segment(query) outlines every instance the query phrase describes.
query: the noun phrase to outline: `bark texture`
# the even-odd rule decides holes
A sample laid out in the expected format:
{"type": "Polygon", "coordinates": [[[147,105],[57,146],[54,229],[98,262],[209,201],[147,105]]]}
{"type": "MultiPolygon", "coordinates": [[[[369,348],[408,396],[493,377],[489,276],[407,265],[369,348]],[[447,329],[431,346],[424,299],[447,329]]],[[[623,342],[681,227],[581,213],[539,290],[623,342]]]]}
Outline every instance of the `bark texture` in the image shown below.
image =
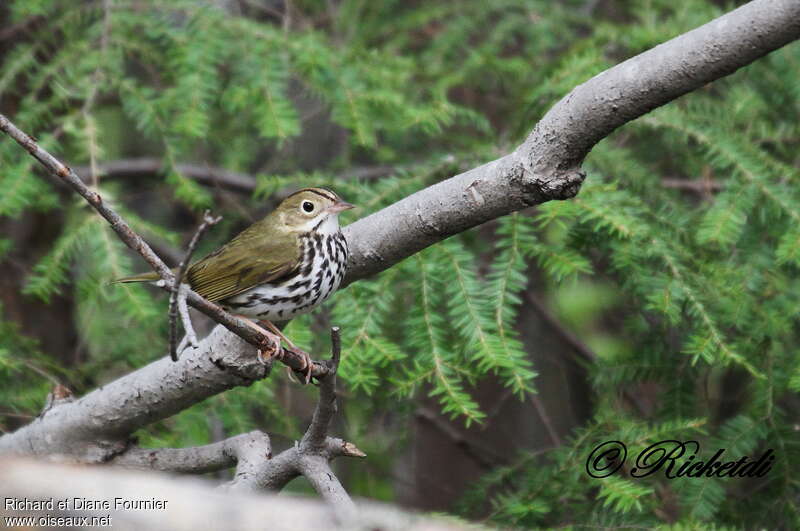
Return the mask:
{"type": "Polygon", "coordinates": [[[522,144],[513,153],[419,191],[384,209],[352,224],[345,229],[351,252],[346,283],[374,274],[445,238],[506,214],[553,199],[566,199],[576,195],[584,178],[580,165],[594,146],[620,126],[710,82],[725,76],[800,37],[800,0],[755,0],[702,26],[625,61],[579,85],[549,110],[522,144]]]}
{"type": "MultiPolygon", "coordinates": [[[[345,228],[351,252],[347,283],[378,273],[430,245],[489,220],[544,201],[569,198],[577,194],[584,177],[580,165],[593,146],[618,127],[682,95],[730,73],[800,37],[800,0],[755,0],[711,22],[630,59],[583,83],[558,102],[538,123],[524,143],[508,155],[435,184],[345,228]]],[[[254,348],[219,326],[194,350],[175,363],[163,358],[77,400],[63,398],[30,425],[0,438],[0,453],[44,455],[61,454],[92,462],[119,458],[128,448],[128,437],[135,429],[169,416],[215,394],[238,385],[248,385],[268,374],[267,368],[255,361],[254,348]]],[[[167,282],[172,277],[169,270],[144,242],[131,237],[127,224],[104,204],[100,196],[85,186],[73,171],[36,146],[35,142],[0,115],[0,128],[14,137],[58,177],[65,180],[108,220],[123,240],[146,258],[167,282]]],[[[190,291],[188,302],[253,344],[259,344],[263,337],[190,291]]],[[[302,358],[287,352],[281,361],[296,368],[302,367],[302,358]]],[[[316,466],[316,461],[281,469],[286,477],[305,467],[316,466]]],[[[314,362],[314,376],[323,377],[330,371],[326,363],[314,362]]],[[[174,469],[185,455],[173,454],[174,469]]],[[[332,482],[321,488],[338,489],[332,482]]],[[[281,458],[291,462],[291,453],[281,458]]]]}

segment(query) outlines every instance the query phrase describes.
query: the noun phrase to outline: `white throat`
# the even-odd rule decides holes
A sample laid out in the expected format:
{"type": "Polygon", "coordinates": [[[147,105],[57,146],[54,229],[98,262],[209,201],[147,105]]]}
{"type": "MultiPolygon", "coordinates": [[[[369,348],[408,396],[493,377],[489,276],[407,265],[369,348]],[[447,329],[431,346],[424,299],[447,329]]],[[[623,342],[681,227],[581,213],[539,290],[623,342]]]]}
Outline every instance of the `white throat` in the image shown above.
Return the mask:
{"type": "MultiPolygon", "coordinates": [[[[340,228],[338,218],[338,214],[327,214],[323,222],[319,226],[316,231],[317,233],[325,235],[333,235],[339,232],[340,228]]],[[[309,231],[320,221],[316,219],[309,223],[309,231]]]]}

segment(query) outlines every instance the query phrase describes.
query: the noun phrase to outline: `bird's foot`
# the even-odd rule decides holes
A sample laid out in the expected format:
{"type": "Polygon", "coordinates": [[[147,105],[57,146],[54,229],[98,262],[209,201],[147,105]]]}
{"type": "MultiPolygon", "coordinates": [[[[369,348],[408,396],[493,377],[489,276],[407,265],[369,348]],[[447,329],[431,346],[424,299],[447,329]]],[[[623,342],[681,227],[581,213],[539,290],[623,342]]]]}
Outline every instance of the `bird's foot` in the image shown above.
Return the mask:
{"type": "Polygon", "coordinates": [[[311,356],[303,350],[295,346],[292,346],[287,349],[301,357],[304,365],[298,369],[292,369],[293,373],[297,376],[298,380],[304,385],[310,383],[312,378],[313,364],[311,356]]]}
{"type": "Polygon", "coordinates": [[[295,350],[297,349],[296,345],[275,325],[271,321],[265,320],[259,320],[258,325],[267,329],[277,335],[288,345],[290,349],[295,350]]]}
{"type": "Polygon", "coordinates": [[[257,358],[260,363],[266,366],[270,365],[272,360],[276,358],[279,358],[281,353],[280,338],[269,333],[265,342],[270,344],[267,348],[263,349],[259,348],[257,351],[257,358]],[[265,355],[265,352],[270,353],[265,355]]]}
{"type": "Polygon", "coordinates": [[[258,358],[260,362],[266,365],[270,363],[272,359],[278,357],[282,354],[281,341],[286,343],[286,349],[296,354],[302,358],[303,364],[299,369],[291,369],[297,376],[300,383],[306,384],[310,383],[312,378],[313,362],[310,355],[295,345],[274,324],[267,320],[259,320],[257,323],[244,316],[239,315],[248,325],[266,337],[270,344],[265,344],[265,349],[258,349],[258,358]],[[268,355],[263,354],[265,351],[271,353],[268,355]]]}
{"type": "Polygon", "coordinates": [[[265,348],[259,348],[257,351],[257,357],[258,361],[265,365],[269,365],[272,360],[280,355],[281,351],[281,336],[263,328],[246,316],[238,315],[236,316],[240,318],[250,327],[266,337],[263,346],[265,348]],[[265,352],[270,354],[265,354],[265,352]]]}

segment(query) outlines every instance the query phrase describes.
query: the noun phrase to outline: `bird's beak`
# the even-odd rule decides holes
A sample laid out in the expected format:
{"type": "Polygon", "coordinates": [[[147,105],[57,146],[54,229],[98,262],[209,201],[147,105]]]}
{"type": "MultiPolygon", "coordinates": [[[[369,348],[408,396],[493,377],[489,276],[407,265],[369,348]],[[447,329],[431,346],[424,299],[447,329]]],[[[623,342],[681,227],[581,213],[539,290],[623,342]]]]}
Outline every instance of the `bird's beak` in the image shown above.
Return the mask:
{"type": "Polygon", "coordinates": [[[349,203],[341,200],[339,200],[327,209],[332,213],[338,213],[347,210],[355,208],[355,205],[349,203]]]}

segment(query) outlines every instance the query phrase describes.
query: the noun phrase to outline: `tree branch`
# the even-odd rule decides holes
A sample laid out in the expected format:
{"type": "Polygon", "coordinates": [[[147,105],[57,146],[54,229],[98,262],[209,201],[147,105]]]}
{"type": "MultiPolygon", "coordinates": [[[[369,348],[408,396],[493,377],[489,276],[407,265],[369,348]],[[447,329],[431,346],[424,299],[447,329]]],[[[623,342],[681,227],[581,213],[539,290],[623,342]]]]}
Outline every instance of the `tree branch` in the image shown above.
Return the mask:
{"type": "Polygon", "coordinates": [[[102,217],[106,219],[122,241],[132,249],[140,254],[157,273],[164,279],[172,280],[172,274],[169,269],[142,238],[138,236],[122,218],[112,209],[104,203],[100,195],[89,188],[75,172],[38,145],[35,139],[19,129],[3,115],[0,113],[0,129],[16,141],[24,148],[52,174],[65,182],[84,198],[102,217]]]}
{"type": "MultiPolygon", "coordinates": [[[[253,192],[256,187],[256,180],[252,175],[236,172],[213,166],[200,164],[179,163],[175,165],[175,169],[181,174],[200,183],[233,191],[248,194],[253,192]]],[[[106,162],[98,166],[98,175],[114,178],[137,177],[164,174],[164,161],[158,158],[139,158],[123,159],[106,162]]],[[[85,175],[88,168],[76,167],[76,172],[80,175],[85,175]]]]}
{"type": "Polygon", "coordinates": [[[716,79],[721,78],[800,37],[800,3],[796,0],[755,0],[700,27],[638,55],[592,78],[574,89],[547,112],[528,137],[513,153],[419,191],[388,207],[348,226],[345,230],[351,252],[345,284],[378,273],[419,251],[450,236],[517,210],[553,199],[565,199],[576,195],[584,176],[579,166],[593,146],[620,126],[716,79]]]}
{"type": "MultiPolygon", "coordinates": [[[[509,155],[428,187],[343,229],[351,252],[345,284],[378,273],[430,245],[489,220],[544,201],[574,197],[584,177],[579,165],[595,144],[618,127],[686,93],[719,78],[800,37],[800,0],[755,0],[707,24],[630,59],[576,87],[544,116],[523,144],[509,155]]],[[[251,348],[218,326],[197,350],[175,363],[162,359],[68,404],[59,405],[26,427],[0,438],[0,452],[52,453],[54,449],[91,460],[106,460],[124,450],[125,437],[135,429],[173,414],[216,393],[237,385],[247,385],[265,376],[268,370],[257,362],[251,348]]],[[[71,171],[0,114],[0,128],[14,138],[55,175],[67,182],[107,219],[122,240],[141,255],[160,274],[167,289],[173,279],[170,271],[139,236],[71,171]]],[[[265,338],[212,303],[190,291],[188,302],[253,345],[263,345],[265,338]]],[[[284,350],[282,361],[296,370],[303,366],[302,356],[284,350]]],[[[315,362],[311,375],[322,381],[329,370],[328,365],[315,362]]],[[[324,451],[333,452],[337,443],[327,437],[324,451]]]]}
{"type": "Polygon", "coordinates": [[[335,389],[336,373],[339,363],[341,351],[340,327],[331,327],[331,341],[332,357],[328,365],[330,370],[329,374],[320,380],[319,388],[320,396],[310,425],[301,442],[301,447],[314,449],[318,449],[324,446],[326,434],[333,416],[337,410],[335,389]]]}
{"type": "Polygon", "coordinates": [[[329,363],[330,372],[320,380],[320,394],[312,420],[301,441],[274,458],[263,459],[259,462],[254,462],[244,474],[237,469],[236,478],[229,484],[229,488],[240,490],[252,490],[257,489],[280,490],[290,481],[300,475],[305,476],[321,496],[332,504],[341,523],[354,517],[356,507],[327,463],[337,456],[362,457],[367,456],[351,443],[327,436],[330,421],[336,410],[335,399],[335,373],[339,362],[341,347],[338,326],[331,330],[332,348],[332,357],[329,363]]]}
{"type": "Polygon", "coordinates": [[[126,450],[130,434],[143,427],[168,417],[209,397],[237,386],[248,386],[268,375],[269,369],[257,359],[255,349],[235,335],[227,333],[223,327],[217,326],[199,346],[174,363],[165,356],[76,400],[52,407],[46,414],[14,432],[0,437],[0,453],[39,455],[64,454],[89,462],[105,462],[126,450]]]}
{"type": "MultiPolygon", "coordinates": [[[[256,189],[257,181],[252,175],[228,170],[219,167],[206,164],[178,163],[174,167],[181,175],[206,185],[244,194],[250,194],[256,189]]],[[[160,175],[164,174],[165,166],[163,159],[150,157],[141,157],[108,161],[97,166],[97,176],[103,176],[107,178],[137,178],[145,176],[160,175]]],[[[395,166],[383,165],[350,168],[340,173],[338,177],[365,180],[374,180],[390,175],[396,171],[395,166]]],[[[90,168],[86,166],[76,166],[74,171],[81,176],[90,174],[90,168]]]]}
{"type": "Polygon", "coordinates": [[[323,456],[307,456],[299,462],[301,472],[325,501],[329,503],[334,510],[337,520],[341,523],[352,521],[357,513],[355,505],[331,469],[327,458],[323,456]]]}
{"type": "Polygon", "coordinates": [[[261,431],[248,432],[208,445],[184,448],[130,448],[112,459],[111,464],[138,469],[146,469],[182,473],[206,473],[237,466],[237,472],[247,473],[257,462],[272,458],[270,438],[261,431]]]}
{"type": "Polygon", "coordinates": [[[203,220],[196,230],[187,248],[185,255],[179,264],[171,288],[169,304],[169,334],[170,356],[173,361],[177,361],[178,357],[177,344],[177,315],[180,301],[180,314],[189,346],[196,347],[197,343],[196,336],[189,317],[186,307],[187,290],[181,288],[181,286],[196,246],[200,239],[207,229],[219,222],[223,218],[211,216],[207,209],[203,215],[203,220]]]}
{"type": "MultiPolygon", "coordinates": [[[[89,188],[74,171],[38,145],[34,139],[18,128],[0,113],[0,130],[6,133],[14,139],[55,176],[62,180],[82,196],[102,217],[106,219],[123,242],[142,256],[162,278],[156,285],[170,292],[175,281],[172,272],[141,237],[112,209],[104,203],[99,193],[89,188]]],[[[274,348],[273,343],[266,337],[252,327],[248,326],[240,319],[226,312],[219,306],[207,300],[189,289],[187,295],[188,303],[215,321],[221,324],[249,343],[263,350],[274,348]]],[[[305,357],[288,349],[282,349],[279,345],[274,357],[295,370],[305,369],[305,357]]],[[[314,362],[309,376],[319,378],[327,373],[327,366],[314,362]]]]}
{"type": "Polygon", "coordinates": [[[226,492],[210,487],[207,482],[196,478],[175,478],[151,472],[94,467],[80,467],[13,459],[0,459],[0,498],[9,499],[50,500],[82,499],[109,503],[111,510],[101,509],[99,502],[96,508],[69,512],[54,510],[12,512],[6,509],[2,514],[31,515],[37,517],[96,516],[101,518],[110,515],[110,524],[116,530],[158,529],[168,531],[185,531],[199,529],[212,529],[216,531],[253,531],[267,528],[275,530],[312,531],[323,529],[370,529],[420,531],[452,531],[475,528],[458,524],[452,519],[439,519],[407,512],[385,504],[359,502],[357,515],[345,525],[337,526],[333,517],[337,515],[329,504],[297,496],[257,495],[240,492],[226,492]],[[139,500],[154,500],[163,502],[163,508],[148,510],[126,510],[116,506],[116,500],[127,502],[139,500]],[[65,478],[57,482],[52,478],[65,478]]]}
{"type": "Polygon", "coordinates": [[[267,369],[255,357],[250,346],[218,326],[199,349],[173,363],[166,357],[77,400],[62,392],[36,420],[13,433],[0,437],[0,454],[52,455],[59,454],[87,462],[106,462],[127,467],[184,473],[205,473],[236,466],[236,475],[227,488],[238,490],[280,490],[292,479],[304,474],[323,497],[337,504],[335,510],[341,521],[353,517],[354,505],[326,463],[336,457],[366,457],[364,453],[351,443],[327,436],[330,421],[335,411],[335,373],[341,350],[338,327],[332,329],[332,358],[328,363],[331,372],[320,379],[320,395],[313,418],[302,440],[273,458],[269,436],[259,431],[243,434],[215,443],[199,447],[146,449],[130,446],[130,434],[137,429],[175,413],[204,398],[238,385],[248,385],[267,375],[267,369]],[[194,382],[191,395],[184,391],[190,381],[194,382]],[[219,373],[224,375],[225,384],[221,385],[219,373]]]}
{"type": "Polygon", "coordinates": [[[87,462],[106,462],[127,467],[184,473],[205,473],[236,466],[236,475],[227,488],[239,490],[280,489],[299,475],[305,476],[323,497],[336,504],[335,511],[341,522],[354,516],[355,506],[327,464],[336,457],[366,457],[364,453],[351,443],[326,435],[335,410],[335,373],[340,358],[341,346],[338,327],[332,328],[332,359],[325,364],[331,369],[320,381],[320,396],[311,422],[302,440],[273,458],[269,436],[258,431],[240,435],[212,444],[197,447],[144,449],[130,446],[130,434],[137,429],[175,413],[206,397],[237,385],[247,385],[267,375],[267,369],[253,356],[252,347],[218,326],[199,349],[173,363],[166,357],[75,401],[69,392],[61,391],[41,416],[25,427],[0,438],[0,454],[64,455],[87,462]],[[194,394],[185,394],[184,389],[189,381],[195,381],[194,394]],[[225,375],[226,385],[220,386],[218,372],[225,375]],[[198,379],[203,380],[202,396],[199,392],[198,379]]]}

